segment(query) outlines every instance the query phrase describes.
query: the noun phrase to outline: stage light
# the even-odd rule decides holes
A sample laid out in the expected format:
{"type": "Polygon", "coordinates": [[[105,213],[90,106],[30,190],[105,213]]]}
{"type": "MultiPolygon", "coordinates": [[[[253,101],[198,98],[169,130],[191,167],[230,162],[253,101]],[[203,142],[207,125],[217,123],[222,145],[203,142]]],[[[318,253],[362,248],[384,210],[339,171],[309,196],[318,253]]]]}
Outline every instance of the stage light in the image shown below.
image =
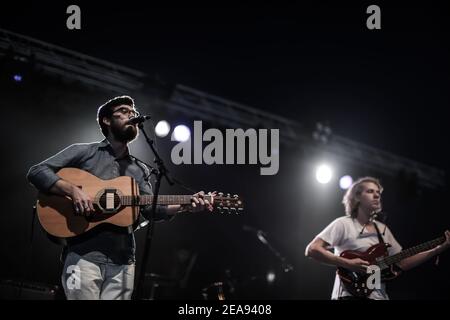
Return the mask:
{"type": "Polygon", "coordinates": [[[22,79],[22,75],[18,74],[16,74],[13,76],[13,80],[16,82],[21,82],[23,78],[22,79]]]}
{"type": "Polygon", "coordinates": [[[182,142],[189,140],[190,136],[190,130],[187,126],[183,125],[179,125],[177,126],[176,126],[173,132],[173,138],[175,141],[182,142]]]}
{"type": "Polygon", "coordinates": [[[271,271],[267,273],[266,278],[267,282],[269,283],[273,283],[275,281],[276,277],[275,273],[271,271]]]}
{"type": "Polygon", "coordinates": [[[353,180],[351,176],[347,175],[343,176],[342,176],[339,181],[339,185],[341,189],[345,190],[349,188],[353,182],[353,180]]]}
{"type": "Polygon", "coordinates": [[[329,183],[332,177],[332,171],[330,167],[328,165],[322,164],[323,165],[318,166],[316,170],[316,178],[319,183],[324,184],[329,183]]]}
{"type": "Polygon", "coordinates": [[[159,137],[165,137],[169,134],[170,130],[170,126],[168,122],[164,120],[158,122],[155,128],[155,134],[159,137]]]}

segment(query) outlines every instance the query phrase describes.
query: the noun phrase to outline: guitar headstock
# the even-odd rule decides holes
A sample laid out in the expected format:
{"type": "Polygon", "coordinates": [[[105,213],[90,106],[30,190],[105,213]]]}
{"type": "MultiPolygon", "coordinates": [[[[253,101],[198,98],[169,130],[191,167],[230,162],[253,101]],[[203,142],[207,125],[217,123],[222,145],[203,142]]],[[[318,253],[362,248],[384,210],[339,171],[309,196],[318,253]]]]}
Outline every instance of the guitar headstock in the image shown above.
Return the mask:
{"type": "Polygon", "coordinates": [[[243,211],[243,202],[241,198],[237,195],[225,194],[221,192],[220,192],[215,196],[214,197],[214,208],[216,208],[220,213],[239,214],[243,211]]]}

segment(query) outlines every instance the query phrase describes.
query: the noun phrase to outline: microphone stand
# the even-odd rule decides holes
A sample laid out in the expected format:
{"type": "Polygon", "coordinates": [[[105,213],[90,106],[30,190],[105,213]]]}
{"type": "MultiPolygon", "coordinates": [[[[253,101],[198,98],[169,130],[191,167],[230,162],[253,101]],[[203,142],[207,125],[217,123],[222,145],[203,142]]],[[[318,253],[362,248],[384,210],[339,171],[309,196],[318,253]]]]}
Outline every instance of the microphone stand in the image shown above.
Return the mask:
{"type": "Polygon", "coordinates": [[[292,271],[294,268],[280,252],[267,240],[265,232],[262,231],[249,226],[244,225],[243,228],[246,231],[251,231],[255,233],[259,241],[265,245],[281,262],[283,271],[284,272],[286,273],[292,271]]]}
{"type": "Polygon", "coordinates": [[[144,298],[144,285],[146,270],[148,266],[148,261],[151,245],[152,240],[154,232],[154,222],[156,213],[157,203],[161,181],[163,177],[167,180],[170,185],[174,184],[168,175],[168,171],[165,166],[162,160],[154,146],[154,141],[149,138],[144,129],[142,121],[138,126],[144,135],[147,143],[151,149],[155,157],[154,162],[157,167],[156,180],[155,187],[153,193],[151,216],[148,226],[146,234],[144,246],[143,250],[144,250],[142,265],[137,284],[137,290],[136,299],[140,300],[144,298]]]}
{"type": "Polygon", "coordinates": [[[281,261],[283,272],[287,273],[293,270],[293,266],[289,263],[288,263],[286,258],[277,250],[272,246],[268,240],[267,241],[266,235],[263,231],[259,230],[257,232],[257,236],[260,241],[267,246],[272,253],[281,261]]]}

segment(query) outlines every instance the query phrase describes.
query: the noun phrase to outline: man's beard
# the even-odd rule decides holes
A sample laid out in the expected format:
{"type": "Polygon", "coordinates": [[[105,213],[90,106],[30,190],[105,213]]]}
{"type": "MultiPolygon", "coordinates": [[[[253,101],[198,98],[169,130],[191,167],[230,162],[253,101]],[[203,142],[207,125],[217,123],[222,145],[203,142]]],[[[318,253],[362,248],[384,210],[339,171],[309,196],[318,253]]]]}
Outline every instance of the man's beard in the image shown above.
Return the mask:
{"type": "Polygon", "coordinates": [[[121,142],[127,143],[131,142],[138,136],[138,132],[137,127],[132,125],[120,126],[113,120],[111,123],[111,131],[115,139],[121,142]]]}

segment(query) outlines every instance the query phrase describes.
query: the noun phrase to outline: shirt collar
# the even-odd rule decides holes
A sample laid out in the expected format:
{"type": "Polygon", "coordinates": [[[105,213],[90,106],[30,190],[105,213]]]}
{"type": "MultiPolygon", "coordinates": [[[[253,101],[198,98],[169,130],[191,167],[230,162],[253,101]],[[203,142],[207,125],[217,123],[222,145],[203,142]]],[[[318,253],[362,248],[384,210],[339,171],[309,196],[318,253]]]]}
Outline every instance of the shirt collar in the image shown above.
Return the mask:
{"type": "MultiPolygon", "coordinates": [[[[105,137],[105,139],[100,142],[99,141],[98,148],[109,148],[109,149],[114,156],[115,156],[114,151],[109,141],[105,137]]],[[[121,158],[116,158],[117,160],[126,159],[132,159],[132,158],[129,151],[129,147],[127,145],[126,154],[121,158]]]]}

